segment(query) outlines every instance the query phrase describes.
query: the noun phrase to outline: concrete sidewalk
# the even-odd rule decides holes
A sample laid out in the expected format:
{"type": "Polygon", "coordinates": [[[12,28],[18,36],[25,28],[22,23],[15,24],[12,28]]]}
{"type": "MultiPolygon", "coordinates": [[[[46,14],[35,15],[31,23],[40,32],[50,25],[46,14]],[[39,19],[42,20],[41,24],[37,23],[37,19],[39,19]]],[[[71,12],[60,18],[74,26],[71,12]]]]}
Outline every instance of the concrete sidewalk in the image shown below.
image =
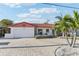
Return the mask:
{"type": "Polygon", "coordinates": [[[65,39],[55,38],[51,39],[53,38],[47,39],[42,39],[28,38],[23,38],[19,39],[4,39],[2,40],[1,38],[0,42],[11,42],[7,45],[0,46],[0,55],[3,56],[54,56],[54,52],[57,47],[62,46],[67,46],[67,43],[65,39]]]}

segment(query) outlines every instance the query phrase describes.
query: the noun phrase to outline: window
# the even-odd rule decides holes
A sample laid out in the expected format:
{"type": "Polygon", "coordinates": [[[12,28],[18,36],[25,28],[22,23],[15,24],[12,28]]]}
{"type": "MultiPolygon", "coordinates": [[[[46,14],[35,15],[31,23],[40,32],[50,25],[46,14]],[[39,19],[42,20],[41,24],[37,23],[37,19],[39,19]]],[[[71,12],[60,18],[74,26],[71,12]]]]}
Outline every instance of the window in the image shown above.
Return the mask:
{"type": "Polygon", "coordinates": [[[54,29],[52,29],[52,33],[54,34],[54,29]]]}
{"type": "Polygon", "coordinates": [[[46,31],[45,35],[48,35],[49,31],[49,29],[46,29],[46,31]]]}
{"type": "Polygon", "coordinates": [[[8,27],[8,33],[12,32],[11,31],[10,27],[9,29],[8,27]]]}
{"type": "Polygon", "coordinates": [[[49,32],[49,29],[46,29],[46,32],[49,32]]]}
{"type": "Polygon", "coordinates": [[[42,29],[38,29],[38,34],[41,35],[42,35],[42,29]]]}
{"type": "Polygon", "coordinates": [[[5,31],[6,33],[10,33],[11,31],[10,27],[9,29],[8,27],[5,31]]]}

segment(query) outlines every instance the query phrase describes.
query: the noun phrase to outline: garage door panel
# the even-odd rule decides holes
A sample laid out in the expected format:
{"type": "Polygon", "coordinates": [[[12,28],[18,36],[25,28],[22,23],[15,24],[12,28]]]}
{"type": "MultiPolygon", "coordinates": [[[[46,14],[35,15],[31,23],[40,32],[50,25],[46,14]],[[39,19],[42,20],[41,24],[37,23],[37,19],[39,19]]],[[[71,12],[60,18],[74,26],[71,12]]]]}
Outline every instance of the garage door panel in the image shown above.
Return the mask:
{"type": "Polygon", "coordinates": [[[20,29],[16,29],[14,32],[15,37],[34,37],[34,28],[18,28],[20,29]]]}

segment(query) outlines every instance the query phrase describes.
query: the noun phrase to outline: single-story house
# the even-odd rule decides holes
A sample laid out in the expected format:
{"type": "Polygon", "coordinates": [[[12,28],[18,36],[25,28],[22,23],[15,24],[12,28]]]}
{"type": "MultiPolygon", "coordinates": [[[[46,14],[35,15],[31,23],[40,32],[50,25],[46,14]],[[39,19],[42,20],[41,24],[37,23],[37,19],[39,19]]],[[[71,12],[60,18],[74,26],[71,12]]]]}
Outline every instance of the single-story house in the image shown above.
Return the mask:
{"type": "Polygon", "coordinates": [[[5,33],[5,36],[3,37],[8,38],[24,38],[22,37],[26,38],[24,37],[28,38],[35,37],[37,35],[42,35],[53,36],[54,34],[54,25],[52,24],[34,24],[26,22],[19,22],[21,23],[16,23],[8,27],[9,29],[8,33],[5,33]]]}

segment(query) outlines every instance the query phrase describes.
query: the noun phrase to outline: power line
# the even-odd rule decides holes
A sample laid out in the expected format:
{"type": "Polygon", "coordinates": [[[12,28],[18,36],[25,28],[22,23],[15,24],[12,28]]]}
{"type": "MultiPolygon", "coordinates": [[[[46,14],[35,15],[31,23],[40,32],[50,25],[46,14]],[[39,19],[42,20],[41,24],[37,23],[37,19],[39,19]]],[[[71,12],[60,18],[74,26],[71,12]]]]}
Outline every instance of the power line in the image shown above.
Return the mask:
{"type": "Polygon", "coordinates": [[[68,8],[79,9],[79,8],[75,7],[67,6],[60,5],[51,3],[41,3],[44,4],[51,5],[55,6],[64,7],[68,8]]]}

